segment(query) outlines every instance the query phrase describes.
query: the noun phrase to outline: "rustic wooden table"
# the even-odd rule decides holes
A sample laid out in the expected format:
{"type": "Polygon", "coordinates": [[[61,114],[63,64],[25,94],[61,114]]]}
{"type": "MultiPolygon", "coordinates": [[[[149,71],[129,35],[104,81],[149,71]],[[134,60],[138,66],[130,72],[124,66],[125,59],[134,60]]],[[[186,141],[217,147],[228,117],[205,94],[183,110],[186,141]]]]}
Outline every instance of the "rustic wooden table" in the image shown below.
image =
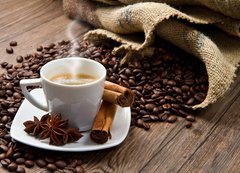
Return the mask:
{"type": "MultiPolygon", "coordinates": [[[[143,172],[141,173],[164,172],[174,173],[177,172],[196,172],[227,173],[240,172],[240,86],[240,71],[237,71],[238,76],[225,96],[216,103],[201,111],[197,117],[197,121],[191,129],[185,129],[183,120],[174,124],[160,123],[152,124],[149,132],[135,127],[131,127],[128,135],[124,142],[116,147],[99,151],[80,153],[83,157],[85,162],[84,167],[87,172],[117,172],[121,173],[128,172],[132,173],[143,172]]],[[[60,0],[0,0],[0,61],[6,61],[14,64],[16,61],[16,55],[23,55],[34,51],[38,45],[59,41],[68,38],[68,34],[66,32],[68,25],[71,21],[63,13],[60,0]],[[6,48],[11,40],[15,40],[19,43],[15,50],[14,54],[6,54],[6,48]]],[[[82,32],[89,30],[89,26],[82,25],[77,29],[82,32]]],[[[28,171],[30,172],[39,172],[40,168],[35,168],[28,171]]],[[[1,167],[0,172],[6,172],[1,167]]]]}

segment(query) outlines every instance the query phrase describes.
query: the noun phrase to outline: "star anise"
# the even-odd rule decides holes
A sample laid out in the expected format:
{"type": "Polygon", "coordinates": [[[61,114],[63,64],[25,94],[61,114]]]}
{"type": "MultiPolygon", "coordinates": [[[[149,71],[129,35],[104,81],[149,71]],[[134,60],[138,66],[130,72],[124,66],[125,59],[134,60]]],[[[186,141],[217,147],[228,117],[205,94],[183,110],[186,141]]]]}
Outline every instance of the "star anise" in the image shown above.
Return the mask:
{"type": "Polygon", "coordinates": [[[25,128],[24,130],[28,133],[40,138],[38,139],[42,140],[48,138],[50,139],[50,144],[57,145],[63,145],[67,143],[76,141],[80,139],[83,135],[81,133],[78,128],[68,128],[68,120],[62,120],[61,115],[62,114],[56,113],[51,115],[47,114],[43,116],[40,120],[36,117],[34,115],[34,121],[28,121],[24,122],[25,128]]]}
{"type": "Polygon", "coordinates": [[[63,145],[64,143],[63,137],[64,139],[67,134],[66,129],[68,125],[68,120],[63,120],[61,119],[61,115],[57,113],[47,118],[46,124],[44,124],[41,126],[43,129],[43,130],[40,134],[40,139],[43,139],[50,138],[50,144],[59,145],[63,145]]]}
{"type": "Polygon", "coordinates": [[[41,126],[46,123],[46,121],[50,115],[48,114],[46,114],[42,116],[40,120],[35,116],[34,115],[34,119],[35,120],[31,121],[32,120],[26,121],[23,123],[25,127],[24,131],[28,133],[28,134],[32,134],[34,136],[38,136],[42,130],[42,127],[41,126]]]}
{"type": "Polygon", "coordinates": [[[66,135],[67,139],[66,137],[64,141],[66,143],[73,142],[78,140],[83,136],[79,130],[78,128],[68,128],[66,132],[67,132],[67,137],[66,135]]]}

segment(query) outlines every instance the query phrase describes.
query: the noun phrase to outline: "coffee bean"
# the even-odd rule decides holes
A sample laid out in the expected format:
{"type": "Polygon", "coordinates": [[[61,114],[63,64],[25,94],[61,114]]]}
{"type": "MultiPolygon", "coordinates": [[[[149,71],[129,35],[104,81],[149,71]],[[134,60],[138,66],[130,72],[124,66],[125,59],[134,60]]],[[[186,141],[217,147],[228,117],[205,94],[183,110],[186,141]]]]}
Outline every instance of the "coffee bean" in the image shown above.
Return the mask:
{"type": "Polygon", "coordinates": [[[61,160],[57,161],[56,160],[55,164],[58,168],[62,169],[67,166],[66,162],[65,162],[61,160]]]}
{"type": "Polygon", "coordinates": [[[40,52],[43,50],[43,45],[42,47],[41,45],[37,47],[36,50],[40,52]]]}
{"type": "Polygon", "coordinates": [[[187,120],[191,122],[194,122],[195,121],[195,117],[191,115],[187,115],[186,117],[186,121],[187,120]]]}
{"type": "Polygon", "coordinates": [[[46,168],[50,171],[56,171],[57,169],[56,165],[51,163],[47,164],[46,168]]]}
{"type": "Polygon", "coordinates": [[[150,127],[149,123],[143,123],[143,127],[146,131],[150,129],[150,127]]]}
{"type": "Polygon", "coordinates": [[[144,122],[143,121],[142,119],[137,119],[136,125],[139,127],[143,127],[144,122]]]}
{"type": "Polygon", "coordinates": [[[193,98],[189,98],[189,100],[185,103],[188,105],[192,105],[194,103],[195,99],[193,98]]]}
{"type": "Polygon", "coordinates": [[[75,169],[76,173],[84,173],[84,170],[82,166],[77,166],[75,169]]]}
{"type": "MultiPolygon", "coordinates": [[[[5,68],[8,69],[12,68],[13,66],[13,64],[9,64],[9,62],[5,68]]],[[[8,79],[7,77],[6,79],[8,79]]]]}
{"type": "Polygon", "coordinates": [[[15,159],[16,159],[22,156],[22,153],[21,152],[18,152],[14,153],[12,157],[15,159]]]}
{"type": "Polygon", "coordinates": [[[11,163],[10,159],[4,159],[0,161],[1,165],[4,167],[9,167],[7,166],[11,163]]]}
{"type": "Polygon", "coordinates": [[[158,107],[154,107],[152,111],[154,114],[158,114],[160,111],[158,107]]]}
{"type": "Polygon", "coordinates": [[[149,103],[145,105],[146,110],[150,111],[154,111],[152,110],[157,106],[153,105],[155,104],[149,103]]]}
{"type": "Polygon", "coordinates": [[[6,51],[8,54],[12,54],[14,52],[13,48],[9,47],[5,49],[7,50],[6,51]]]}
{"type": "Polygon", "coordinates": [[[13,162],[11,163],[7,166],[7,169],[10,171],[15,171],[18,167],[19,166],[15,163],[13,162]]]}
{"type": "Polygon", "coordinates": [[[171,108],[171,105],[169,104],[164,104],[162,105],[163,109],[167,110],[171,108]]]}
{"type": "Polygon", "coordinates": [[[13,96],[15,99],[20,99],[22,97],[20,93],[16,92],[15,93],[14,91],[13,96]]]}
{"type": "Polygon", "coordinates": [[[11,46],[17,46],[17,42],[16,41],[12,41],[8,44],[11,46]]]}
{"type": "Polygon", "coordinates": [[[28,168],[30,168],[34,166],[34,162],[31,160],[26,160],[25,162],[25,166],[28,168]]]}
{"type": "Polygon", "coordinates": [[[45,161],[49,163],[54,163],[55,161],[55,159],[51,157],[45,157],[45,161]]]}
{"type": "Polygon", "coordinates": [[[20,63],[24,61],[22,60],[24,60],[22,56],[17,56],[16,59],[17,62],[20,63]]]}
{"type": "Polygon", "coordinates": [[[162,113],[158,115],[158,116],[161,122],[162,121],[166,121],[168,117],[169,116],[165,113],[162,113]]]}
{"type": "Polygon", "coordinates": [[[7,152],[8,148],[6,145],[1,144],[0,147],[0,151],[5,152],[7,152]]]}
{"type": "Polygon", "coordinates": [[[182,94],[182,90],[181,89],[177,87],[173,87],[173,89],[176,93],[181,95],[182,94]]]}
{"type": "Polygon", "coordinates": [[[201,93],[196,93],[194,96],[194,98],[200,102],[203,102],[204,98],[205,100],[206,95],[205,94],[200,92],[201,93]]]}
{"type": "Polygon", "coordinates": [[[175,86],[176,84],[177,83],[173,80],[168,80],[167,83],[168,85],[175,86]]]}
{"type": "Polygon", "coordinates": [[[4,68],[9,64],[6,62],[2,62],[1,65],[2,68],[4,68]]]}
{"type": "Polygon", "coordinates": [[[192,127],[192,123],[191,122],[187,122],[185,125],[186,128],[191,128],[192,127]]]}
{"type": "Polygon", "coordinates": [[[175,115],[171,115],[167,118],[167,122],[172,123],[176,122],[177,120],[177,116],[175,115]]]}
{"type": "Polygon", "coordinates": [[[154,115],[151,115],[149,116],[152,121],[158,121],[159,119],[159,117],[154,115]]]}
{"type": "Polygon", "coordinates": [[[24,159],[26,158],[21,157],[19,158],[18,158],[14,161],[18,164],[24,164],[26,160],[24,159]]]}
{"type": "Polygon", "coordinates": [[[45,167],[47,164],[45,160],[41,159],[37,159],[36,162],[37,166],[39,166],[41,168],[45,167]]]}
{"type": "MultiPolygon", "coordinates": [[[[11,158],[13,154],[14,151],[13,146],[9,146],[11,147],[8,147],[8,151],[6,153],[6,158],[11,158]]],[[[10,128],[9,127],[9,129],[10,129],[10,128]]]]}
{"type": "Polygon", "coordinates": [[[24,167],[18,166],[16,170],[16,173],[25,173],[26,171],[24,167]]]}
{"type": "Polygon", "coordinates": [[[0,160],[3,160],[6,156],[6,154],[5,153],[1,153],[0,156],[0,160]]]}

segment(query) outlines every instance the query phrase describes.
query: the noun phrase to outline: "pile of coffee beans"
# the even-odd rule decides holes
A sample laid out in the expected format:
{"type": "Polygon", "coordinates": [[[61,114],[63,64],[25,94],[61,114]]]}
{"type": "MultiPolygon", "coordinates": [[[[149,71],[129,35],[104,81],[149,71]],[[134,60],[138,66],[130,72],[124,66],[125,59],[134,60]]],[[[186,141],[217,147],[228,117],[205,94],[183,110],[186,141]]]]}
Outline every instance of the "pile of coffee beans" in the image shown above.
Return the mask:
{"type": "MultiPolygon", "coordinates": [[[[98,46],[84,42],[72,42],[65,40],[59,42],[37,47],[36,52],[22,56],[16,56],[16,64],[14,65],[7,62],[1,62],[1,67],[6,71],[0,75],[0,162],[3,167],[12,172],[24,173],[29,168],[37,166],[45,170],[41,172],[75,172],[79,173],[84,171],[81,157],[77,155],[69,153],[69,156],[58,153],[36,149],[17,142],[12,139],[9,133],[11,127],[11,123],[24,98],[19,85],[19,80],[27,78],[38,78],[41,67],[49,61],[56,59],[74,56],[79,56],[92,59],[101,63],[107,68],[107,80],[114,82],[131,89],[135,95],[135,101],[131,107],[132,121],[132,125],[143,128],[147,131],[150,127],[150,122],[164,122],[173,123],[177,121],[179,116],[186,120],[186,127],[190,128],[195,120],[190,107],[203,101],[206,96],[208,88],[208,80],[205,68],[202,62],[168,44],[161,45],[156,50],[153,56],[140,59],[137,58],[125,64],[120,64],[120,58],[112,55],[112,47],[107,47],[102,45],[98,46]]],[[[11,42],[10,46],[16,46],[16,43],[11,42]]]]}
{"type": "Polygon", "coordinates": [[[173,123],[177,121],[179,117],[186,119],[186,128],[190,128],[195,120],[195,117],[191,110],[191,106],[201,103],[205,99],[208,88],[208,78],[204,64],[199,60],[174,47],[168,47],[164,44],[160,46],[160,48],[156,49],[153,56],[140,59],[137,57],[131,61],[122,65],[120,62],[121,59],[111,54],[111,49],[107,49],[102,47],[96,47],[93,45],[88,45],[87,49],[78,45],[74,46],[75,49],[71,52],[69,56],[81,56],[92,59],[101,63],[107,68],[107,80],[121,85],[131,89],[135,95],[135,100],[131,108],[132,124],[147,130],[151,127],[148,122],[164,122],[173,123]]]}

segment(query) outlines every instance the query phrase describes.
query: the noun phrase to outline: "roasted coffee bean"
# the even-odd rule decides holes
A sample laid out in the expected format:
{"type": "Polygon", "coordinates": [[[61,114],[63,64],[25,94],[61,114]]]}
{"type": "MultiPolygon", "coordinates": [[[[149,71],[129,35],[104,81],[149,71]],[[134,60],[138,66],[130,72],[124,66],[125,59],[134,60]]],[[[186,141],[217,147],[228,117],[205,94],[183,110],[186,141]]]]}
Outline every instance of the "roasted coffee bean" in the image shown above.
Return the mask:
{"type": "Polygon", "coordinates": [[[192,123],[191,122],[187,122],[185,125],[186,128],[191,128],[192,127],[192,123]]]}
{"type": "Polygon", "coordinates": [[[78,165],[78,160],[76,159],[72,159],[74,160],[71,160],[70,164],[67,166],[74,168],[78,165]]]}
{"type": "MultiPolygon", "coordinates": [[[[8,65],[4,68],[9,69],[13,67],[13,64],[9,64],[8,62],[8,65]]],[[[7,75],[5,79],[9,79],[7,77],[7,75]]]]}
{"type": "Polygon", "coordinates": [[[18,166],[16,170],[16,173],[25,173],[26,171],[24,167],[18,166]]]}
{"type": "Polygon", "coordinates": [[[159,114],[158,116],[161,122],[162,121],[166,121],[168,118],[168,114],[164,113],[159,114]]]}
{"type": "Polygon", "coordinates": [[[169,104],[164,104],[162,105],[163,109],[167,110],[171,108],[171,105],[169,104]]]}
{"type": "Polygon", "coordinates": [[[14,153],[12,157],[15,159],[16,159],[22,156],[22,153],[21,152],[18,152],[14,153]]]}
{"type": "Polygon", "coordinates": [[[41,168],[45,167],[47,164],[45,160],[41,159],[37,159],[36,162],[37,166],[39,166],[41,168]]]}
{"type": "Polygon", "coordinates": [[[1,144],[0,147],[0,151],[3,152],[7,152],[8,151],[8,147],[5,145],[1,144]]]}
{"type": "Polygon", "coordinates": [[[158,121],[159,119],[159,117],[154,115],[151,115],[149,116],[152,121],[158,121]]]}
{"type": "Polygon", "coordinates": [[[173,80],[168,80],[167,83],[168,85],[175,86],[176,84],[177,83],[173,80]]]}
{"type": "Polygon", "coordinates": [[[7,168],[10,172],[15,171],[17,170],[18,166],[16,163],[13,162],[11,163],[7,166],[7,168]]]}
{"type": "Polygon", "coordinates": [[[66,162],[65,162],[61,160],[57,161],[56,160],[55,164],[58,168],[62,169],[67,166],[66,162]]]}
{"type": "Polygon", "coordinates": [[[14,161],[18,164],[24,164],[26,160],[24,159],[26,158],[20,157],[18,158],[14,161]]]}
{"type": "Polygon", "coordinates": [[[0,160],[1,160],[5,159],[6,155],[5,153],[1,153],[0,156],[0,160]]]}
{"type": "Polygon", "coordinates": [[[136,125],[139,127],[143,127],[144,122],[143,121],[142,119],[137,119],[136,125]]]}
{"type": "Polygon", "coordinates": [[[171,115],[167,118],[167,122],[172,123],[176,122],[177,120],[177,116],[175,115],[171,115]]]}
{"type": "Polygon", "coordinates": [[[11,46],[17,46],[17,41],[12,41],[8,44],[11,46]]]}
{"type": "Polygon", "coordinates": [[[146,110],[150,111],[154,111],[152,110],[157,106],[153,105],[155,104],[149,103],[145,105],[146,110]]]}
{"type": "Polygon", "coordinates": [[[55,159],[51,157],[45,157],[45,161],[49,163],[54,163],[55,161],[55,159]]]}
{"type": "MultiPolygon", "coordinates": [[[[8,149],[7,153],[6,151],[6,158],[11,158],[13,154],[14,150],[13,146],[10,146],[8,149]]],[[[9,129],[10,129],[10,128],[9,127],[9,129]]]]}
{"type": "Polygon", "coordinates": [[[22,60],[24,60],[22,56],[17,56],[16,59],[17,62],[20,63],[24,61],[22,60]]]}
{"type": "Polygon", "coordinates": [[[34,159],[34,155],[31,153],[25,153],[24,156],[27,160],[33,160],[34,159]]]}
{"type": "Polygon", "coordinates": [[[4,167],[9,167],[7,166],[11,163],[10,159],[4,159],[0,161],[1,165],[4,167]]]}
{"type": "Polygon", "coordinates": [[[191,122],[194,122],[195,121],[195,117],[191,115],[187,115],[186,117],[186,121],[187,120],[191,122]]]}
{"type": "Polygon", "coordinates": [[[37,47],[36,50],[40,52],[43,50],[43,45],[42,47],[41,45],[37,47]]]}
{"type": "Polygon", "coordinates": [[[26,160],[25,162],[25,166],[28,168],[30,168],[34,166],[34,162],[31,160],[26,160]]]}
{"type": "Polygon", "coordinates": [[[78,173],[84,173],[84,170],[82,166],[78,166],[75,168],[75,172],[78,173]]]}
{"type": "Polygon", "coordinates": [[[6,62],[2,62],[1,65],[2,68],[4,68],[9,64],[6,62]]]}
{"type": "Polygon", "coordinates": [[[205,100],[206,95],[203,93],[196,93],[194,96],[194,98],[200,102],[203,102],[204,98],[205,100]]]}
{"type": "Polygon", "coordinates": [[[150,127],[149,123],[143,123],[143,127],[146,131],[150,129],[150,127]]]}
{"type": "Polygon", "coordinates": [[[186,103],[188,105],[192,105],[194,103],[195,99],[194,98],[190,98],[186,103]]]}
{"type": "Polygon", "coordinates": [[[12,54],[14,52],[13,48],[9,47],[5,49],[7,50],[6,51],[8,54],[12,54]]]}
{"type": "Polygon", "coordinates": [[[51,163],[47,164],[46,168],[50,171],[56,171],[57,169],[56,165],[51,163]]]}

